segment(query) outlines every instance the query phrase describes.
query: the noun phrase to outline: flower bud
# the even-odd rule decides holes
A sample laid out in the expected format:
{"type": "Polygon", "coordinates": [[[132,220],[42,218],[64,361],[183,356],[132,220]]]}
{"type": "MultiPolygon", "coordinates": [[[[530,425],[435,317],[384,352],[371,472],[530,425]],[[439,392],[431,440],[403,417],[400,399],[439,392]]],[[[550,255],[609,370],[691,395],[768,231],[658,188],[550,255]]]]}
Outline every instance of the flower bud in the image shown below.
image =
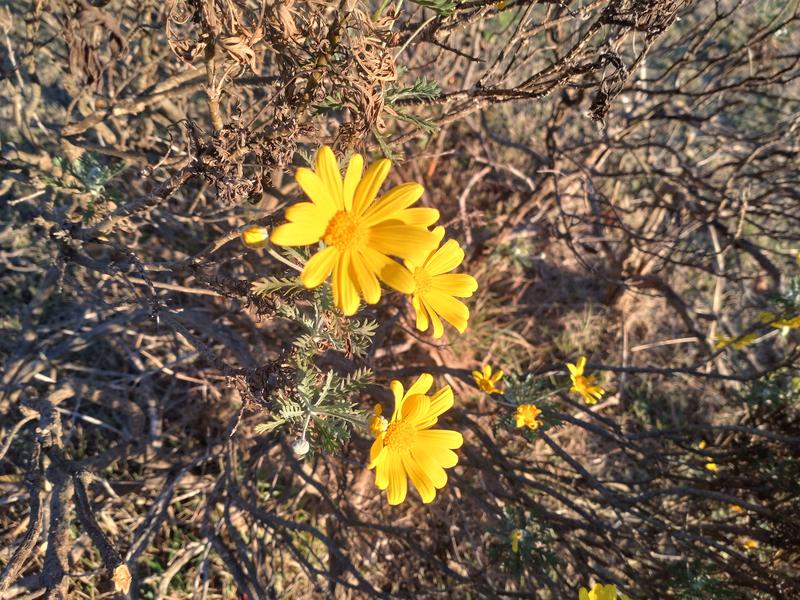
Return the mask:
{"type": "Polygon", "coordinates": [[[250,225],[243,229],[241,233],[242,242],[249,248],[256,249],[262,248],[268,244],[269,238],[269,232],[267,228],[259,225],[250,225]]]}
{"type": "Polygon", "coordinates": [[[302,458],[309,452],[310,448],[310,444],[305,437],[301,437],[296,440],[292,445],[292,449],[294,453],[297,458],[302,458]]]}

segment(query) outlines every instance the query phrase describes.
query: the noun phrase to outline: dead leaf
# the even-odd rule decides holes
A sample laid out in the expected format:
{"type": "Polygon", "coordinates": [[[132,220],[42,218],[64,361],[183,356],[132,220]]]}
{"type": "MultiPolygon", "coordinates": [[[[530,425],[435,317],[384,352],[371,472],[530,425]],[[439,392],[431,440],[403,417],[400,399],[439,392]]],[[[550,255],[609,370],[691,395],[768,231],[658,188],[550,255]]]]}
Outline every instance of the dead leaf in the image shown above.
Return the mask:
{"type": "Polygon", "coordinates": [[[116,592],[122,592],[127,595],[129,592],[132,579],[130,572],[126,564],[123,563],[115,568],[112,578],[116,592]]]}

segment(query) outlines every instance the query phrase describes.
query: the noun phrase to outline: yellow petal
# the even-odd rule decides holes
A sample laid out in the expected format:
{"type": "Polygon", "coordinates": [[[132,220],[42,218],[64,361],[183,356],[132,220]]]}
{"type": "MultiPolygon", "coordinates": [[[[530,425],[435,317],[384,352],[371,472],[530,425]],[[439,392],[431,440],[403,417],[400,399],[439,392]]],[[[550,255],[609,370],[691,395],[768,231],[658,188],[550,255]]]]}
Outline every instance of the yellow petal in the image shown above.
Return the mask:
{"type": "Polygon", "coordinates": [[[306,264],[300,276],[301,281],[306,288],[313,288],[321,285],[330,274],[335,264],[339,254],[337,249],[333,247],[327,247],[322,250],[311,257],[306,264]]]}
{"type": "MultiPolygon", "coordinates": [[[[429,451],[425,448],[418,447],[414,447],[411,451],[412,456],[417,463],[429,478],[436,489],[441,489],[447,484],[447,476],[444,469],[436,459],[436,454],[429,451]]],[[[444,452],[451,452],[449,449],[444,452]]]]}
{"type": "Polygon", "coordinates": [[[482,369],[484,378],[488,379],[491,377],[492,369],[490,365],[486,364],[482,366],[482,369]]]}
{"type": "Polygon", "coordinates": [[[402,456],[402,463],[405,470],[410,478],[412,483],[419,493],[424,503],[429,503],[433,501],[436,495],[435,487],[430,479],[409,453],[402,456]]]}
{"type": "Polygon", "coordinates": [[[405,395],[403,386],[401,382],[397,380],[392,380],[390,384],[390,388],[393,394],[394,400],[394,412],[391,420],[395,421],[399,418],[402,407],[403,399],[405,395]]]}
{"type": "Polygon", "coordinates": [[[434,208],[424,207],[413,207],[401,211],[396,214],[394,218],[406,224],[424,227],[428,227],[439,220],[440,214],[438,210],[434,208]]]}
{"type": "Polygon", "coordinates": [[[351,254],[352,264],[352,271],[357,285],[363,296],[368,304],[375,304],[380,300],[381,294],[381,288],[374,272],[368,266],[360,252],[354,252],[351,254]]]}
{"type": "Polygon", "coordinates": [[[331,148],[327,146],[323,146],[317,151],[315,170],[322,183],[335,203],[337,210],[343,210],[344,207],[342,193],[342,181],[337,160],[331,148]]]}
{"type": "Polygon", "coordinates": [[[370,228],[367,245],[381,254],[394,256],[418,262],[422,262],[431,249],[435,246],[436,240],[432,233],[423,228],[404,224],[398,221],[387,221],[370,228]]]}
{"type": "Polygon", "coordinates": [[[343,185],[343,199],[345,210],[351,211],[355,192],[363,172],[363,157],[359,154],[354,154],[350,160],[345,175],[343,185]]]}
{"type": "Polygon", "coordinates": [[[430,290],[425,296],[425,302],[429,306],[442,318],[451,324],[461,333],[465,332],[469,316],[469,310],[462,302],[435,290],[430,290]]]}
{"type": "Polygon", "coordinates": [[[576,367],[577,368],[578,374],[583,374],[584,370],[587,360],[586,356],[581,356],[578,360],[576,367]]]}
{"type": "Polygon", "coordinates": [[[380,433],[376,438],[371,446],[370,451],[370,459],[369,468],[371,469],[375,467],[384,448],[383,444],[385,435],[384,433],[380,433]]]}
{"type": "Polygon", "coordinates": [[[477,281],[471,275],[465,274],[441,274],[432,277],[431,285],[433,289],[452,296],[461,297],[469,297],[477,290],[478,286],[477,281]]]}
{"type": "Polygon", "coordinates": [[[574,364],[570,363],[566,363],[566,366],[569,371],[571,375],[577,376],[579,374],[577,368],[574,364]]]}
{"type": "Polygon", "coordinates": [[[390,287],[402,293],[411,294],[415,285],[412,274],[404,267],[390,258],[370,248],[364,248],[362,251],[362,257],[370,270],[377,275],[379,279],[385,283],[390,287]]]}
{"type": "Polygon", "coordinates": [[[390,454],[388,448],[384,448],[375,461],[376,470],[375,479],[376,487],[381,490],[386,490],[389,484],[389,475],[388,466],[390,454]]]}
{"type": "Polygon", "coordinates": [[[270,241],[274,244],[280,246],[301,246],[314,244],[320,241],[325,229],[307,227],[305,224],[289,223],[285,223],[273,229],[270,236],[270,241]]]}
{"type": "Polygon", "coordinates": [[[448,430],[440,430],[425,430],[417,432],[417,438],[420,444],[425,446],[429,449],[436,447],[437,448],[457,449],[461,447],[463,443],[463,435],[459,432],[448,430]]]}
{"type": "Polygon", "coordinates": [[[418,378],[411,386],[406,394],[407,397],[418,394],[427,394],[433,384],[433,378],[431,374],[423,373],[418,378]]]}
{"type": "Polygon", "coordinates": [[[422,439],[424,434],[434,433],[441,430],[424,430],[417,433],[417,444],[413,451],[425,453],[433,461],[442,468],[450,468],[455,466],[458,461],[458,457],[456,453],[449,449],[437,444],[423,443],[422,439]]]}
{"type": "Polygon", "coordinates": [[[387,497],[389,505],[397,505],[401,503],[405,500],[407,493],[407,476],[402,464],[402,460],[399,454],[394,452],[389,452],[387,457],[388,479],[387,497]]]}
{"type": "Polygon", "coordinates": [[[385,179],[391,167],[391,161],[383,159],[371,164],[356,188],[353,200],[353,214],[361,215],[373,201],[385,179]]]}
{"type": "Polygon", "coordinates": [[[428,415],[435,417],[439,416],[454,406],[454,395],[450,386],[446,385],[432,396],[428,415]]]}
{"type": "Polygon", "coordinates": [[[423,307],[424,307],[430,318],[431,323],[433,327],[433,331],[432,335],[433,339],[439,339],[442,337],[444,330],[443,325],[439,316],[427,301],[427,297],[420,297],[420,301],[423,307]]]}
{"type": "Polygon", "coordinates": [[[415,394],[413,395],[408,395],[404,401],[401,414],[402,419],[411,423],[416,423],[426,416],[430,408],[430,398],[422,394],[415,394]]]}
{"type": "Polygon", "coordinates": [[[439,248],[425,263],[426,270],[432,275],[440,275],[451,271],[463,262],[464,256],[464,252],[455,240],[450,239],[439,248]]]}
{"type": "Polygon", "coordinates": [[[416,202],[421,197],[424,192],[424,188],[417,183],[410,182],[399,185],[393,188],[386,193],[375,203],[364,212],[364,224],[367,226],[372,226],[389,219],[396,219],[396,213],[407,208],[416,202]]]}
{"type": "Polygon", "coordinates": [[[346,252],[339,255],[338,260],[334,266],[332,283],[334,302],[338,308],[342,311],[345,316],[352,316],[358,310],[359,302],[359,297],[351,273],[351,266],[350,253],[346,252]]]}
{"type": "Polygon", "coordinates": [[[312,202],[299,202],[288,207],[285,212],[285,216],[288,221],[321,230],[324,233],[329,219],[324,211],[312,202]]]}
{"type": "Polygon", "coordinates": [[[308,168],[302,167],[297,170],[295,176],[295,180],[306,195],[323,213],[327,220],[336,213],[338,209],[338,204],[330,190],[328,190],[318,175],[308,168]]]}
{"type": "Polygon", "coordinates": [[[416,316],[416,326],[419,331],[426,331],[429,326],[429,319],[426,311],[420,302],[419,296],[415,294],[412,298],[412,306],[414,307],[416,316]]]}

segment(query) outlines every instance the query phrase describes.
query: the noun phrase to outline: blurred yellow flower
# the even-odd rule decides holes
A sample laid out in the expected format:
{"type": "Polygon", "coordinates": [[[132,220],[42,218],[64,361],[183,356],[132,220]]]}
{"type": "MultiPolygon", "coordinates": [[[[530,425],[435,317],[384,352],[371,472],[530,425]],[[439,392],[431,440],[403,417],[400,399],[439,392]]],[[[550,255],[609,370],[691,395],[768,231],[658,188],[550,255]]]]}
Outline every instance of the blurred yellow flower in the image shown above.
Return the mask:
{"type": "Polygon", "coordinates": [[[772,326],[779,329],[786,328],[792,329],[800,327],[800,314],[796,316],[784,319],[779,319],[776,314],[768,311],[764,311],[759,314],[759,320],[764,324],[772,326]]]}
{"type": "Polygon", "coordinates": [[[581,587],[579,591],[579,600],[631,600],[626,594],[618,594],[617,587],[613,584],[603,585],[599,583],[595,583],[591,590],[581,587]]]}
{"type": "MultiPolygon", "coordinates": [[[[445,320],[462,333],[466,330],[469,317],[469,310],[465,304],[455,298],[468,298],[478,289],[477,281],[471,275],[460,273],[449,273],[463,262],[464,252],[455,240],[451,239],[429,254],[420,265],[411,260],[406,260],[405,264],[413,277],[414,285],[412,296],[412,304],[416,313],[416,326],[421,331],[426,331],[432,322],[433,328],[433,339],[439,339],[443,334],[444,329],[441,319],[445,320]]],[[[440,243],[444,236],[444,227],[438,226],[432,232],[440,243]]]]}
{"type": "Polygon", "coordinates": [[[761,544],[756,540],[750,537],[746,537],[741,540],[741,543],[745,549],[752,550],[758,548],[761,544]]]}
{"type": "Polygon", "coordinates": [[[773,327],[782,329],[785,328],[792,329],[796,328],[800,328],[800,315],[785,319],[776,320],[770,323],[773,327]]]}
{"type": "Polygon", "coordinates": [[[454,467],[459,459],[453,450],[463,446],[463,437],[461,433],[451,430],[429,429],[438,422],[438,417],[453,406],[454,400],[452,389],[446,386],[431,396],[426,395],[433,383],[433,377],[429,374],[422,374],[406,392],[399,381],[392,381],[390,386],[394,396],[395,406],[393,414],[385,429],[382,422],[371,430],[378,435],[371,447],[369,469],[376,469],[376,485],[381,490],[386,490],[389,504],[396,505],[404,501],[407,494],[407,479],[410,478],[425,504],[432,502],[436,495],[436,490],[444,487],[448,479],[444,469],[454,467]]]}
{"type": "Polygon", "coordinates": [[[700,440],[697,445],[699,449],[705,449],[707,446],[707,442],[704,440],[700,440]]]}
{"type": "Polygon", "coordinates": [[[526,426],[535,431],[541,423],[540,416],[542,411],[534,405],[530,404],[522,404],[517,407],[515,414],[516,427],[518,428],[526,426]]]}
{"type": "Polygon", "coordinates": [[[714,346],[715,350],[720,350],[732,345],[737,349],[743,348],[755,341],[760,336],[754,332],[741,337],[735,336],[733,337],[717,336],[717,340],[714,346]]]}
{"type": "Polygon", "coordinates": [[[710,471],[714,472],[718,471],[719,467],[718,466],[712,459],[708,458],[707,457],[707,461],[705,465],[705,468],[710,471]]]}
{"type": "Polygon", "coordinates": [[[524,535],[524,531],[519,529],[514,529],[511,533],[510,537],[511,541],[512,551],[517,554],[519,550],[519,543],[524,535]]]}
{"type": "Polygon", "coordinates": [[[744,509],[740,506],[736,504],[730,504],[729,507],[732,512],[737,513],[743,513],[744,509]]]}
{"type": "Polygon", "coordinates": [[[252,249],[257,249],[262,248],[269,243],[269,232],[266,227],[255,225],[250,225],[243,229],[241,233],[241,239],[245,246],[252,249]]]}
{"type": "Polygon", "coordinates": [[[482,371],[476,370],[472,371],[472,375],[474,380],[480,389],[485,392],[491,394],[501,394],[503,390],[496,386],[497,382],[502,378],[504,374],[502,370],[499,370],[493,374],[493,370],[491,366],[487,364],[482,366],[482,371]]]}
{"type": "Polygon", "coordinates": [[[270,237],[271,243],[282,246],[304,246],[325,242],[325,247],[309,259],[299,277],[306,288],[313,288],[322,284],[332,272],[333,303],[347,316],[357,312],[360,296],[369,304],[376,304],[382,295],[379,280],[401,292],[409,294],[414,290],[414,281],[409,272],[389,256],[421,262],[437,244],[436,236],[426,228],[438,219],[438,210],[431,208],[408,208],[423,195],[424,188],[416,183],[405,183],[391,189],[375,201],[376,196],[391,167],[390,160],[380,160],[369,167],[362,177],[363,159],[359,154],[352,155],[343,180],[335,157],[330,147],[324,146],[317,152],[315,169],[299,168],[294,179],[311,201],[297,203],[287,209],[285,215],[288,222],[275,228],[270,237]]]}
{"type": "Polygon", "coordinates": [[[570,373],[572,384],[570,392],[575,392],[582,396],[586,404],[592,405],[597,403],[605,393],[604,389],[596,384],[596,375],[584,375],[584,371],[587,359],[584,355],[578,359],[577,364],[567,363],[567,367],[570,373]]]}

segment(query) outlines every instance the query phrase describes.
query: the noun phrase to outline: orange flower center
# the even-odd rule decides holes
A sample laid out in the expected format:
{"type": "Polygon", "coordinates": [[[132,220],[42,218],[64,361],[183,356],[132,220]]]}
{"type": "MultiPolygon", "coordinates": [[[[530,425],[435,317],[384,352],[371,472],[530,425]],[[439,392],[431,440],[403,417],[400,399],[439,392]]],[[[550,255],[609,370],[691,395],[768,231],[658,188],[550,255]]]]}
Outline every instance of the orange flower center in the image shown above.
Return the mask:
{"type": "Polygon", "coordinates": [[[414,271],[413,276],[415,283],[415,294],[422,294],[428,291],[432,284],[432,276],[422,267],[417,267],[414,271]]]}
{"type": "Polygon", "coordinates": [[[394,450],[409,450],[413,445],[416,431],[410,423],[402,421],[397,421],[389,424],[384,437],[384,446],[394,450]]]}
{"type": "Polygon", "coordinates": [[[574,379],[574,387],[578,390],[587,390],[593,383],[593,377],[591,376],[576,375],[574,379]]]}
{"type": "Polygon", "coordinates": [[[341,251],[349,250],[363,245],[367,232],[356,216],[350,213],[343,211],[339,211],[330,220],[323,236],[323,240],[327,245],[335,247],[341,251]]]}

